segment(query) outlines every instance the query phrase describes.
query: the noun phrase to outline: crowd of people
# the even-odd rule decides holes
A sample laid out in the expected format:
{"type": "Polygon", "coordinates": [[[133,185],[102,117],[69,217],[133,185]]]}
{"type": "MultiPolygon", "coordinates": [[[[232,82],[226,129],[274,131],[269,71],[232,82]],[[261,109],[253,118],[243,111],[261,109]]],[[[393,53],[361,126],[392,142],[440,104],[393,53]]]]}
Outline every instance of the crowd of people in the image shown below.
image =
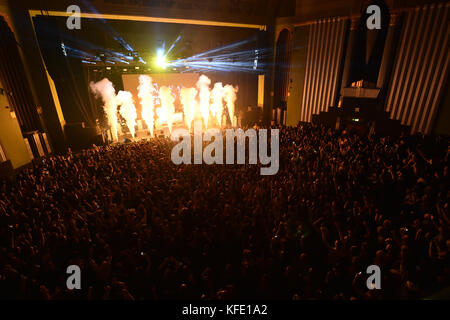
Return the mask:
{"type": "Polygon", "coordinates": [[[391,299],[424,298],[450,285],[449,152],[448,138],[415,135],[396,138],[356,135],[311,124],[280,128],[280,168],[275,176],[261,176],[259,165],[174,165],[169,157],[174,143],[165,138],[92,148],[81,152],[42,158],[10,180],[0,181],[0,294],[1,298],[66,299],[323,299],[391,299]],[[66,286],[68,265],[80,266],[82,282],[81,290],[69,290],[66,286]],[[375,264],[381,269],[381,289],[369,290],[366,285],[367,268],[375,264]]]}

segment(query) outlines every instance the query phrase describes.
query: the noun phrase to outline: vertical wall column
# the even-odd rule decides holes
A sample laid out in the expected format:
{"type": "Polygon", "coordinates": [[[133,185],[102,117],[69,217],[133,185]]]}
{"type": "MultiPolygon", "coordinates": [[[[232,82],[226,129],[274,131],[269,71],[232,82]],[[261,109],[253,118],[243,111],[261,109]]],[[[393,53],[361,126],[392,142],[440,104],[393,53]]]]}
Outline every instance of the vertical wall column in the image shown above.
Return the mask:
{"type": "Polygon", "coordinates": [[[274,121],[279,124],[285,124],[284,121],[287,108],[287,102],[290,80],[291,59],[293,46],[293,34],[289,29],[285,28],[280,33],[277,40],[276,49],[276,55],[274,81],[274,108],[281,109],[276,111],[277,117],[274,121]]]}
{"type": "Polygon", "coordinates": [[[343,71],[341,83],[341,93],[344,89],[350,85],[349,81],[351,73],[352,62],[354,58],[355,53],[355,49],[358,33],[358,29],[360,18],[358,17],[352,17],[350,23],[350,27],[347,44],[343,71]]]}
{"type": "Polygon", "coordinates": [[[309,25],[304,25],[295,28],[294,31],[293,51],[291,63],[291,77],[292,81],[289,86],[290,93],[288,97],[286,124],[296,126],[301,120],[302,103],[304,91],[307,56],[309,29],[309,25]]]}
{"type": "Polygon", "coordinates": [[[395,52],[397,45],[398,36],[400,27],[400,15],[393,13],[390,17],[390,21],[383,54],[379,73],[377,81],[377,88],[381,89],[379,97],[381,103],[384,104],[384,101],[388,86],[393,64],[394,64],[395,52]]]}
{"type": "MultiPolygon", "coordinates": [[[[263,123],[267,125],[270,124],[272,118],[273,102],[273,96],[274,74],[274,50],[269,50],[269,54],[263,59],[262,63],[265,67],[264,99],[263,112],[263,123]]],[[[261,45],[262,48],[269,48],[276,43],[275,32],[274,27],[269,25],[265,34],[265,37],[262,38],[261,45]]]]}

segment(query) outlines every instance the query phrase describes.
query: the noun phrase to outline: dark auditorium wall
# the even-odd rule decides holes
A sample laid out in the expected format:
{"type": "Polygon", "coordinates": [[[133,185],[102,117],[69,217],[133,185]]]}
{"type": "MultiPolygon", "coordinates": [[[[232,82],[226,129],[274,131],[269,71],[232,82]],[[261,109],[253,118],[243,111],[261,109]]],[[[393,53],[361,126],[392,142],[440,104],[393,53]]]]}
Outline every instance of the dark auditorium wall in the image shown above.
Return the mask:
{"type": "Polygon", "coordinates": [[[326,17],[337,16],[349,16],[355,14],[359,14],[360,4],[363,1],[353,0],[296,0],[296,19],[300,21],[310,21],[326,17]]]}
{"type": "Polygon", "coordinates": [[[72,58],[67,56],[62,48],[62,44],[67,43],[66,40],[70,39],[54,18],[43,16],[38,16],[33,18],[34,27],[41,53],[45,63],[46,68],[55,85],[59,100],[63,117],[67,123],[80,123],[84,122],[87,126],[95,126],[95,117],[92,111],[89,107],[89,99],[87,90],[88,86],[83,73],[83,65],[79,58],[72,58]]]}
{"type": "Polygon", "coordinates": [[[13,31],[4,16],[0,16],[0,79],[7,94],[8,100],[11,106],[16,113],[20,125],[23,132],[29,132],[42,129],[39,117],[27,79],[25,75],[25,69],[21,59],[19,49],[13,31]]]}
{"type": "Polygon", "coordinates": [[[15,113],[14,114],[8,101],[6,93],[1,82],[0,83],[0,146],[7,160],[11,161],[12,169],[16,169],[28,164],[31,160],[15,113]]]}
{"type": "MultiPolygon", "coordinates": [[[[331,16],[350,16],[359,15],[362,8],[366,7],[373,1],[369,0],[296,0],[296,13],[295,15],[297,20],[307,21],[331,16]]],[[[445,0],[385,0],[386,5],[391,9],[398,10],[409,8],[435,2],[445,2],[445,0]]]]}
{"type": "Polygon", "coordinates": [[[286,125],[297,125],[300,120],[301,110],[300,108],[302,103],[306,68],[307,49],[308,41],[308,33],[309,27],[305,26],[295,27],[294,31],[293,42],[294,42],[290,77],[291,81],[289,87],[289,92],[287,108],[287,118],[286,125]]]}
{"type": "Polygon", "coordinates": [[[75,4],[79,5],[83,12],[96,12],[111,14],[144,15],[156,17],[168,17],[176,19],[193,19],[217,21],[223,21],[253,23],[262,23],[266,22],[267,17],[273,17],[279,10],[291,13],[294,12],[295,0],[242,0],[238,1],[232,0],[167,0],[163,1],[159,0],[92,0],[88,1],[74,0],[43,1],[29,0],[19,0],[32,9],[55,10],[59,11],[64,10],[70,5],[75,4]]]}
{"type": "Polygon", "coordinates": [[[449,66],[449,43],[450,31],[448,27],[450,2],[422,6],[411,9],[404,13],[402,31],[393,70],[393,73],[386,103],[386,108],[392,119],[400,120],[402,124],[411,126],[411,132],[419,132],[430,133],[444,92],[449,66]]]}
{"type": "Polygon", "coordinates": [[[281,30],[278,36],[275,48],[275,56],[274,79],[274,108],[286,108],[288,95],[289,79],[291,64],[293,37],[291,30],[284,28],[286,29],[281,30]]]}
{"type": "MultiPolygon", "coordinates": [[[[444,110],[439,109],[447,105],[444,101],[449,69],[449,36],[448,19],[449,1],[417,0],[407,1],[385,0],[390,17],[385,44],[377,45],[384,50],[378,53],[378,59],[374,66],[380,70],[377,77],[377,70],[371,74],[370,83],[376,83],[381,90],[378,101],[390,115],[391,119],[400,120],[403,125],[409,126],[412,132],[430,133],[445,125],[436,116],[446,114],[444,110]]],[[[312,115],[328,110],[329,106],[337,106],[341,93],[340,89],[357,80],[351,73],[355,71],[355,51],[360,55],[364,54],[362,45],[357,41],[351,45],[351,32],[359,25],[365,26],[364,9],[374,1],[359,1],[297,0],[296,15],[277,19],[276,30],[289,29],[296,30],[300,27],[308,29],[308,38],[306,48],[306,66],[304,74],[298,68],[304,57],[304,48],[295,44],[292,54],[290,81],[288,85],[289,94],[288,111],[288,124],[296,124],[299,112],[301,121],[312,121],[312,115]],[[297,87],[300,82],[304,84],[303,88],[297,87]]],[[[294,44],[298,35],[293,37],[294,44]]]]}
{"type": "Polygon", "coordinates": [[[438,134],[450,136],[450,90],[449,83],[447,75],[447,80],[445,92],[444,97],[442,100],[438,113],[436,117],[434,129],[433,133],[438,134]]]}
{"type": "Polygon", "coordinates": [[[20,56],[24,67],[23,78],[28,80],[33,102],[35,108],[39,107],[42,111],[42,118],[41,123],[44,131],[48,133],[48,138],[53,150],[57,152],[61,152],[65,150],[66,144],[61,122],[61,118],[58,114],[58,104],[57,95],[54,89],[54,84],[46,71],[46,67],[43,63],[31,21],[26,7],[26,3],[21,2],[6,1],[2,0],[9,21],[14,25],[14,35],[20,49],[20,56]]]}
{"type": "Polygon", "coordinates": [[[328,107],[335,105],[338,96],[340,85],[340,77],[344,54],[345,34],[348,24],[347,19],[339,18],[329,18],[314,21],[309,27],[306,68],[304,86],[304,91],[302,99],[300,118],[301,121],[311,121],[312,115],[328,110],[328,107]]]}

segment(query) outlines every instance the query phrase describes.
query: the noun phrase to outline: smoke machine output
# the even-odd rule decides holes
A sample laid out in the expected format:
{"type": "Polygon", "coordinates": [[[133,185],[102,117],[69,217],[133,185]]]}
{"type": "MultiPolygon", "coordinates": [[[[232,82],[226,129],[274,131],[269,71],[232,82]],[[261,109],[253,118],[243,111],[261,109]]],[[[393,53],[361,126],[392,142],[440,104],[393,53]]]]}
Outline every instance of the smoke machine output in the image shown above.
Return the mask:
{"type": "MultiPolygon", "coordinates": [[[[237,124],[237,118],[235,114],[235,102],[237,98],[238,88],[231,85],[224,85],[220,82],[214,84],[211,90],[211,80],[205,75],[200,76],[195,87],[188,88],[184,87],[180,89],[178,95],[169,86],[158,87],[149,75],[139,75],[138,100],[141,106],[141,118],[148,128],[150,137],[154,137],[155,131],[167,128],[170,135],[175,125],[183,126],[191,130],[193,120],[202,120],[204,128],[213,127],[222,127],[231,124],[234,128],[237,124]],[[175,112],[175,99],[179,99],[182,108],[181,112],[175,112]]],[[[122,132],[119,123],[119,114],[123,118],[131,136],[135,138],[138,115],[135,105],[136,101],[131,93],[127,91],[119,91],[117,94],[111,81],[106,78],[100,81],[90,83],[90,88],[97,98],[101,98],[104,103],[103,107],[111,132],[111,140],[117,142],[122,132]]]]}

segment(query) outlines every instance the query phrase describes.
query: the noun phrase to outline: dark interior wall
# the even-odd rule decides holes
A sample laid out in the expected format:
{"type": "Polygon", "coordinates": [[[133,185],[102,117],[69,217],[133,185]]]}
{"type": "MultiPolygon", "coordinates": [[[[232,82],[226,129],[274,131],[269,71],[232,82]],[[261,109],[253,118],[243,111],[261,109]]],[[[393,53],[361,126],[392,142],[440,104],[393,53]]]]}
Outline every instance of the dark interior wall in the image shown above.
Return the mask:
{"type": "Polygon", "coordinates": [[[317,20],[309,26],[309,37],[307,49],[307,56],[305,80],[305,90],[303,97],[300,117],[301,121],[312,121],[312,116],[321,112],[326,112],[330,106],[335,106],[339,92],[341,80],[341,71],[345,53],[345,35],[348,29],[347,19],[333,18],[317,20]]]}
{"type": "MultiPolygon", "coordinates": [[[[372,0],[296,0],[296,19],[305,21],[334,16],[346,16],[359,15],[367,6],[371,4],[372,0]]],[[[445,2],[445,0],[441,1],[437,0],[386,0],[384,1],[389,8],[389,10],[404,9],[426,4],[440,2],[445,2]]]]}
{"type": "Polygon", "coordinates": [[[366,22],[370,15],[362,11],[357,32],[356,43],[357,50],[355,50],[358,54],[352,58],[351,72],[349,78],[349,84],[363,79],[372,83],[376,83],[378,78],[378,73],[381,63],[381,59],[383,55],[385,40],[389,26],[390,16],[388,8],[383,0],[373,0],[368,4],[373,5],[377,5],[381,10],[381,30],[367,30],[366,22]]]}
{"type": "MultiPolygon", "coordinates": [[[[270,124],[272,116],[273,98],[274,64],[273,66],[274,61],[273,54],[271,54],[266,56],[264,60],[265,69],[264,92],[263,119],[263,124],[270,124]]],[[[267,48],[272,48],[276,38],[276,32],[274,26],[269,26],[266,32],[267,34],[264,40],[262,47],[267,48]]]]}
{"type": "Polygon", "coordinates": [[[77,0],[39,1],[33,0],[21,0],[29,9],[44,10],[65,10],[70,5],[78,5],[83,12],[98,12],[112,14],[119,14],[175,18],[238,22],[260,24],[272,19],[280,13],[284,15],[292,15],[295,11],[295,0],[183,0],[88,0],[90,1],[77,0]]]}
{"type": "Polygon", "coordinates": [[[36,33],[40,49],[48,71],[54,82],[57,90],[63,114],[67,123],[79,123],[84,122],[89,126],[95,126],[95,119],[89,106],[89,100],[87,90],[88,85],[84,76],[82,64],[80,59],[72,58],[66,55],[62,46],[66,41],[65,34],[58,24],[54,17],[37,16],[33,19],[36,33]]]}
{"type": "Polygon", "coordinates": [[[441,3],[437,5],[419,7],[405,11],[397,50],[385,106],[392,119],[400,120],[403,125],[410,126],[412,132],[432,133],[433,128],[433,122],[443,97],[447,76],[449,71],[448,60],[448,48],[450,41],[450,35],[448,31],[448,18],[450,11],[448,4],[441,3]]]}
{"type": "Polygon", "coordinates": [[[29,132],[42,129],[36,107],[26,77],[24,77],[25,71],[19,52],[16,40],[12,31],[5,19],[0,14],[0,80],[3,84],[10,106],[15,112],[21,128],[23,132],[29,132]]]}
{"type": "Polygon", "coordinates": [[[280,33],[277,40],[276,45],[275,61],[274,76],[274,108],[279,108],[286,109],[287,105],[287,98],[289,82],[289,74],[291,65],[292,43],[292,36],[290,30],[284,28],[280,33]]]}
{"type": "Polygon", "coordinates": [[[358,14],[360,11],[362,1],[358,0],[296,0],[296,17],[302,20],[310,20],[332,16],[348,16],[354,14],[358,14]]]}
{"type": "MultiPolygon", "coordinates": [[[[343,53],[337,62],[344,66],[342,77],[338,71],[333,77],[333,86],[330,87],[323,69],[323,61],[328,62],[329,58],[323,59],[323,55],[326,39],[336,39],[334,35],[325,35],[322,29],[312,34],[320,35],[317,40],[319,44],[308,44],[307,60],[311,65],[311,69],[306,68],[306,84],[300,117],[302,121],[311,121],[311,115],[326,111],[329,106],[337,106],[335,95],[335,88],[341,88],[343,80],[347,83],[364,79],[377,84],[381,89],[380,103],[390,115],[391,119],[400,120],[403,125],[410,126],[412,132],[445,132],[447,126],[444,119],[448,119],[448,89],[446,81],[449,70],[447,61],[449,37],[447,24],[442,20],[444,16],[448,19],[449,1],[416,0],[406,1],[384,0],[387,7],[382,14],[382,30],[385,34],[366,31],[366,35],[351,45],[348,39],[352,30],[364,29],[367,16],[363,14],[367,6],[377,1],[369,0],[359,1],[297,0],[296,17],[277,19],[277,30],[302,26],[314,26],[317,22],[332,19],[345,19],[349,21],[350,29],[345,31],[346,40],[343,53]],[[359,71],[348,79],[348,71],[359,71]],[[360,55],[356,60],[353,51],[360,55]],[[390,40],[387,46],[388,35],[390,40]]],[[[292,107],[298,98],[297,91],[291,92],[288,110],[288,121],[293,124],[296,122],[296,109],[292,107]]],[[[296,47],[293,53],[292,70],[296,69],[295,61],[300,53],[296,47]]],[[[291,88],[296,86],[294,79],[291,88]]],[[[290,77],[295,78],[295,71],[290,77]]]]}
{"type": "Polygon", "coordinates": [[[297,125],[300,120],[300,115],[304,89],[307,53],[308,37],[309,26],[302,26],[294,28],[294,39],[291,72],[289,88],[289,92],[287,108],[287,125],[297,125]]]}
{"type": "Polygon", "coordinates": [[[450,90],[448,77],[447,77],[445,93],[436,118],[433,133],[437,134],[450,136],[450,90]]]}
{"type": "Polygon", "coordinates": [[[52,88],[48,78],[45,66],[43,63],[39,47],[35,37],[34,29],[25,3],[19,2],[15,2],[13,6],[9,1],[10,18],[14,25],[14,34],[21,48],[25,71],[24,77],[29,75],[31,88],[35,105],[42,109],[42,114],[44,130],[48,133],[49,140],[55,152],[63,152],[66,147],[66,143],[60,117],[58,115],[57,106],[52,93],[52,88]]]}

